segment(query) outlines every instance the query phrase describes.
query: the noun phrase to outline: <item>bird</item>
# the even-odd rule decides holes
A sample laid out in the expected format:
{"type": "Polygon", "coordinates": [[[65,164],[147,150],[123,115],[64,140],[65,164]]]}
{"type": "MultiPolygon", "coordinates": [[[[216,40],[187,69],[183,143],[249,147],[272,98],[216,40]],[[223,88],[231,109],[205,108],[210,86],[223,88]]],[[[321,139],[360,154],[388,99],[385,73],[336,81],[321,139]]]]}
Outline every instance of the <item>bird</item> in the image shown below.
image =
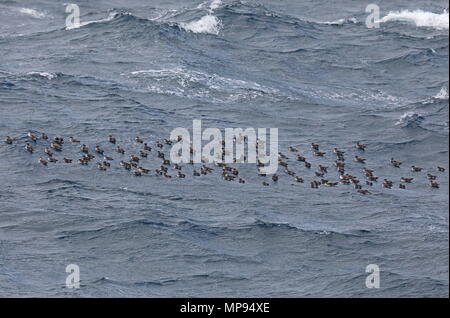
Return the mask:
{"type": "Polygon", "coordinates": [[[45,166],[47,166],[47,161],[45,159],[41,158],[39,158],[38,161],[39,163],[45,166]]]}
{"type": "Polygon", "coordinates": [[[365,163],[365,161],[366,159],[362,157],[356,156],[355,155],[354,160],[355,162],[364,163],[365,163]]]}
{"type": "Polygon", "coordinates": [[[359,143],[361,142],[357,142],[355,146],[358,150],[360,150],[365,151],[366,145],[364,144],[359,143]]]}
{"type": "Polygon", "coordinates": [[[95,151],[101,154],[105,153],[104,152],[104,149],[99,146],[96,146],[95,149],[95,151]]]}
{"type": "Polygon", "coordinates": [[[319,165],[319,169],[324,172],[327,172],[328,167],[327,166],[319,165]]]}
{"type": "Polygon", "coordinates": [[[147,151],[151,151],[152,149],[150,146],[149,147],[147,143],[144,143],[143,148],[143,149],[147,151]]]}
{"type": "Polygon", "coordinates": [[[25,148],[28,152],[33,153],[34,150],[31,144],[27,143],[25,146],[25,148]]]}
{"type": "Polygon", "coordinates": [[[305,162],[306,160],[306,158],[300,155],[297,155],[296,160],[299,161],[305,162]]]}
{"type": "Polygon", "coordinates": [[[295,176],[295,181],[299,183],[303,183],[304,182],[303,178],[302,178],[299,176],[295,176]]]}
{"type": "Polygon", "coordinates": [[[57,151],[61,151],[62,149],[62,148],[61,144],[60,144],[56,142],[52,142],[51,144],[51,148],[52,148],[57,151]]]}
{"type": "Polygon", "coordinates": [[[391,158],[390,163],[392,166],[399,168],[402,163],[402,162],[395,160],[393,159],[395,158],[391,158]]]}
{"type": "Polygon", "coordinates": [[[140,154],[142,158],[146,158],[148,155],[146,152],[142,151],[140,151],[140,154]]]}
{"type": "Polygon", "coordinates": [[[30,131],[29,130],[27,134],[28,136],[28,137],[32,139],[34,141],[36,141],[38,138],[35,134],[30,131]]]}
{"type": "Polygon", "coordinates": [[[314,150],[314,155],[322,157],[323,156],[327,153],[326,152],[322,152],[317,150],[315,152],[314,150]]]}
{"type": "Polygon", "coordinates": [[[135,162],[139,162],[140,159],[138,159],[140,158],[134,155],[131,155],[130,158],[130,160],[135,162]]]}
{"type": "Polygon", "coordinates": [[[52,156],[53,155],[53,151],[49,148],[47,146],[44,150],[44,154],[45,152],[48,156],[52,156]]]}
{"type": "Polygon", "coordinates": [[[429,182],[429,183],[432,188],[439,188],[439,183],[432,181],[429,182]]]}
{"type": "Polygon", "coordinates": [[[8,144],[12,144],[13,143],[13,139],[9,136],[7,136],[4,138],[4,142],[8,144]]]}
{"type": "Polygon", "coordinates": [[[111,135],[108,136],[108,141],[114,144],[116,143],[116,138],[111,135]]]}
{"type": "Polygon", "coordinates": [[[290,171],[287,167],[284,171],[286,174],[294,176],[292,175],[295,175],[295,172],[291,170],[290,171]]]}

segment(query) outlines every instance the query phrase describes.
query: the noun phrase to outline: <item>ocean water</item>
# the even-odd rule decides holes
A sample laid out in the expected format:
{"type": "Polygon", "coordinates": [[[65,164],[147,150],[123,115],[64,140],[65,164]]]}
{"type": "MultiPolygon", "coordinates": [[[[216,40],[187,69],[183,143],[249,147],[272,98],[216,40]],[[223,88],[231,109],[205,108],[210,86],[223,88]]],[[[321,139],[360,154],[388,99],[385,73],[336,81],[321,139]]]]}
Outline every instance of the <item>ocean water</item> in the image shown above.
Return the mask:
{"type": "MultiPolygon", "coordinates": [[[[81,17],[80,26],[66,27],[65,1],[48,0],[0,0],[0,137],[11,136],[14,144],[0,143],[0,297],[423,297],[449,297],[448,149],[449,143],[449,33],[447,1],[379,1],[380,13],[379,28],[366,28],[366,3],[351,1],[296,1],[164,0],[96,1],[78,0],[81,17]],[[202,119],[204,127],[278,127],[280,151],[289,155],[289,167],[306,180],[302,185],[279,169],[280,180],[274,184],[269,177],[256,176],[254,165],[244,164],[237,166],[246,183],[223,181],[217,169],[205,176],[193,177],[190,165],[182,168],[188,177],[167,179],[152,173],[137,178],[118,165],[119,158],[105,137],[114,135],[129,154],[140,149],[133,139],[137,134],[150,143],[168,137],[175,127],[191,128],[193,119],[202,119]],[[334,146],[346,151],[347,171],[361,178],[361,165],[350,160],[355,155],[364,156],[377,176],[395,181],[393,189],[384,189],[378,181],[365,196],[348,186],[309,188],[318,164],[332,165],[334,146]],[[64,150],[55,157],[79,158],[79,146],[67,142],[72,135],[91,147],[100,145],[115,158],[109,171],[99,171],[92,162],[88,165],[53,163],[44,168],[37,161],[48,141],[36,140],[34,155],[24,151],[28,130],[65,138],[64,150]],[[66,289],[66,265],[75,264],[80,267],[81,289],[66,289]],[[365,284],[369,263],[380,267],[380,289],[368,289],[365,284]],[[295,145],[313,166],[311,171],[295,160],[286,147],[295,145]],[[316,142],[326,154],[322,159],[312,156],[309,143],[316,142]],[[435,190],[427,184],[426,173],[436,174],[441,187],[435,190]],[[415,177],[406,189],[398,189],[399,177],[415,177]],[[358,140],[368,145],[364,154],[353,148],[358,140]],[[403,162],[401,169],[388,165],[391,156],[403,162]],[[425,168],[420,174],[409,171],[411,164],[425,168]],[[438,173],[437,165],[447,169],[438,173]],[[270,186],[260,184],[266,179],[270,186]]],[[[153,169],[160,164],[153,152],[140,163],[153,169]]],[[[338,174],[330,167],[326,178],[338,182],[338,174]]]]}

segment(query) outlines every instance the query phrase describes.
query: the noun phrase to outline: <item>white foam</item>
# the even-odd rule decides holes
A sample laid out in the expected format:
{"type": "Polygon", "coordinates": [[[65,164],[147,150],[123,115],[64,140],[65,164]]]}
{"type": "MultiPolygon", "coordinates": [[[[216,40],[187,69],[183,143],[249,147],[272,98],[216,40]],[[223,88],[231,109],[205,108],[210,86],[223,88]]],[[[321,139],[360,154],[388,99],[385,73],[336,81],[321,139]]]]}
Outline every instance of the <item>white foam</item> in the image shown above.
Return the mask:
{"type": "Polygon", "coordinates": [[[433,97],[436,99],[447,100],[449,99],[449,95],[448,91],[446,87],[442,87],[439,93],[435,96],[433,97]]]}
{"type": "Polygon", "coordinates": [[[333,21],[330,21],[320,22],[321,24],[332,25],[342,25],[346,23],[354,23],[354,24],[358,23],[358,20],[354,17],[350,18],[344,18],[333,21]]]}
{"type": "Polygon", "coordinates": [[[410,111],[405,113],[404,113],[395,124],[398,125],[402,125],[404,126],[409,124],[413,122],[419,122],[423,120],[424,118],[421,114],[410,111]]]}
{"type": "Polygon", "coordinates": [[[218,8],[222,5],[222,1],[220,0],[213,0],[210,5],[209,8],[212,10],[214,10],[218,8]]]}
{"type": "Polygon", "coordinates": [[[225,96],[226,100],[232,100],[247,99],[269,94],[276,94],[278,91],[272,88],[264,86],[254,82],[249,82],[242,80],[225,77],[212,73],[206,73],[187,69],[180,66],[164,69],[154,69],[134,71],[130,73],[124,73],[123,76],[130,76],[142,84],[144,89],[161,94],[167,94],[180,96],[199,97],[214,96],[215,92],[219,92],[225,96]],[[196,87],[196,89],[191,88],[196,87]]]}
{"type": "Polygon", "coordinates": [[[204,16],[198,20],[187,23],[181,23],[180,26],[187,31],[195,33],[199,33],[210,34],[218,35],[222,25],[221,21],[216,16],[209,14],[204,16]]]}
{"type": "Polygon", "coordinates": [[[180,27],[187,31],[195,33],[201,33],[218,35],[222,26],[222,21],[212,14],[215,12],[213,11],[219,8],[222,4],[222,0],[213,0],[204,2],[197,6],[198,10],[207,7],[208,14],[202,17],[198,20],[192,21],[188,23],[181,23],[180,27]]]}
{"type": "Polygon", "coordinates": [[[25,14],[31,16],[35,18],[41,19],[45,17],[46,15],[45,13],[38,11],[34,9],[28,8],[19,8],[18,11],[23,14],[25,14]]]}
{"type": "Polygon", "coordinates": [[[222,1],[220,0],[214,0],[212,1],[206,1],[198,5],[197,8],[200,9],[204,8],[208,6],[209,10],[212,11],[219,8],[222,4],[222,1]],[[209,3],[209,7],[208,5],[209,3]]]}
{"type": "Polygon", "coordinates": [[[57,74],[46,72],[37,72],[33,71],[35,72],[28,72],[27,75],[36,75],[47,78],[49,80],[51,80],[57,77],[57,74]]]}
{"type": "Polygon", "coordinates": [[[78,24],[74,24],[74,25],[69,27],[68,25],[66,28],[66,30],[70,30],[75,29],[88,25],[96,23],[102,23],[107,22],[112,20],[118,16],[117,12],[111,12],[108,16],[107,18],[97,20],[81,22],[77,25],[78,24]]]}
{"type": "Polygon", "coordinates": [[[421,10],[416,10],[412,11],[406,10],[399,11],[391,11],[378,22],[382,23],[392,21],[403,21],[410,22],[414,23],[417,27],[429,27],[440,30],[445,29],[449,30],[449,15],[447,10],[440,14],[421,10]]]}

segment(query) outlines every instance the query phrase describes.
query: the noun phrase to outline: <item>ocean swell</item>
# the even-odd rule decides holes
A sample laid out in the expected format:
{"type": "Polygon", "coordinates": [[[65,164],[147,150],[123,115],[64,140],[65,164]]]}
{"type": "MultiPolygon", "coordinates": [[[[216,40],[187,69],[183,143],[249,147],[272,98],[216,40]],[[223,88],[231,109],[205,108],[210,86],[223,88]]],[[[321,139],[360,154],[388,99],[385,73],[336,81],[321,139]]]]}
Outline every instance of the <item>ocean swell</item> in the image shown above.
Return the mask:
{"type": "Polygon", "coordinates": [[[411,11],[407,10],[403,10],[399,11],[391,11],[378,22],[384,23],[387,22],[396,21],[413,23],[418,27],[428,27],[433,28],[438,30],[449,29],[449,15],[447,10],[440,14],[421,10],[415,10],[411,11]]]}

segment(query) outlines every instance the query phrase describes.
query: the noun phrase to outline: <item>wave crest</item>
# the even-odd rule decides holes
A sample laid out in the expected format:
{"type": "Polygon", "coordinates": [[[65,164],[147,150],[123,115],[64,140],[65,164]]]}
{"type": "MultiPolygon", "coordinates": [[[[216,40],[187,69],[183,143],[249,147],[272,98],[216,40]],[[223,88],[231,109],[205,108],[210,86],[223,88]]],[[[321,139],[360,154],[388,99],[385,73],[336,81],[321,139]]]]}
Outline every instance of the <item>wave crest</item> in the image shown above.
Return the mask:
{"type": "Polygon", "coordinates": [[[414,23],[417,27],[430,27],[438,30],[449,29],[449,15],[447,10],[440,14],[435,13],[421,10],[420,10],[408,11],[410,10],[392,11],[390,12],[379,21],[379,22],[383,23],[393,21],[399,21],[410,22],[414,23]]]}
{"type": "Polygon", "coordinates": [[[187,31],[195,33],[200,33],[218,35],[222,26],[220,19],[213,15],[208,14],[197,20],[187,23],[180,23],[180,27],[187,31]]]}
{"type": "Polygon", "coordinates": [[[446,87],[442,87],[440,91],[434,96],[435,99],[446,100],[450,99],[449,98],[449,96],[448,89],[446,87]]]}
{"type": "Polygon", "coordinates": [[[410,127],[414,125],[419,125],[424,119],[423,115],[410,111],[412,112],[407,112],[402,115],[396,123],[396,125],[399,125],[403,127],[410,127]]]}

